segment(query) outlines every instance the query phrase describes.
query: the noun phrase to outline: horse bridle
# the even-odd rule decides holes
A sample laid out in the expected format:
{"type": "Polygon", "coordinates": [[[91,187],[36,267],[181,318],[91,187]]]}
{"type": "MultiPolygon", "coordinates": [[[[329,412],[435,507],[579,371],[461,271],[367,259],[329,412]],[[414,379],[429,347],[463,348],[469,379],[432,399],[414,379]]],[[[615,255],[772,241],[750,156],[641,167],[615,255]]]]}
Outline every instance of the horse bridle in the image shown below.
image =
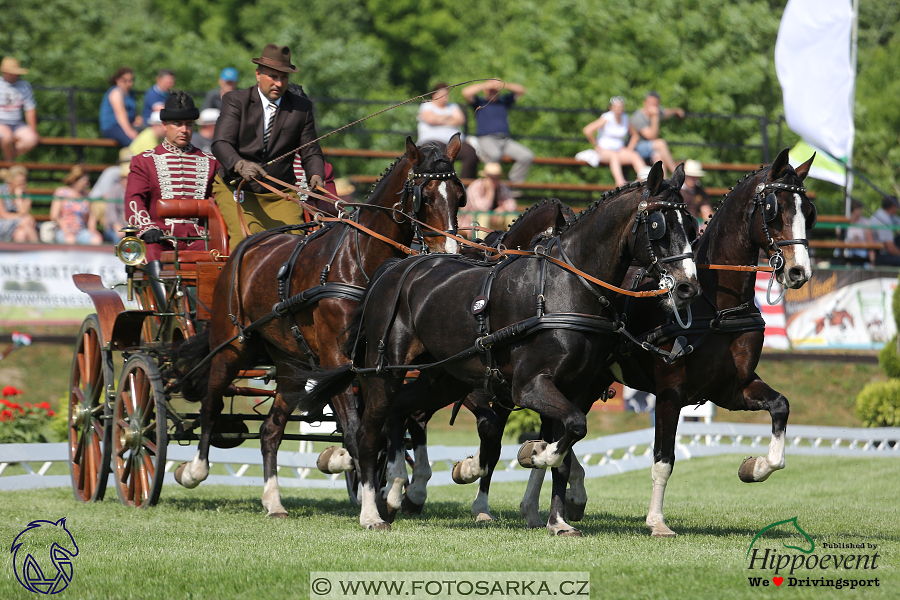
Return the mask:
{"type": "MultiPolygon", "coordinates": [[[[772,302],[769,294],[777,272],[783,270],[786,263],[781,247],[792,245],[803,245],[808,249],[809,243],[808,239],[789,239],[774,241],[767,225],[777,217],[780,211],[780,206],[775,191],[785,191],[806,194],[805,187],[776,182],[765,182],[757,185],[749,222],[749,234],[752,241],[753,226],[756,211],[760,209],[762,230],[765,237],[769,266],[773,269],[767,296],[768,304],[777,304],[785,294],[787,289],[783,289],[779,298],[772,302]]],[[[817,217],[817,211],[815,205],[810,201],[813,210],[806,218],[806,227],[807,231],[816,225],[817,217]]]]}
{"type": "MultiPolygon", "coordinates": [[[[423,232],[415,217],[421,208],[423,195],[422,188],[428,183],[435,180],[442,181],[454,180],[463,191],[462,201],[457,208],[465,206],[467,201],[465,188],[455,171],[439,173],[420,173],[415,171],[415,166],[409,170],[402,189],[398,194],[402,196],[399,201],[393,205],[392,210],[394,221],[401,224],[404,219],[398,219],[397,215],[401,214],[405,218],[409,218],[412,225],[415,239],[421,244],[424,253],[428,253],[427,246],[424,242],[424,237],[433,237],[443,235],[437,232],[423,232]],[[411,214],[406,213],[403,209],[410,197],[412,201],[411,214]]],[[[446,233],[456,234],[456,230],[446,230],[446,233]]]]}

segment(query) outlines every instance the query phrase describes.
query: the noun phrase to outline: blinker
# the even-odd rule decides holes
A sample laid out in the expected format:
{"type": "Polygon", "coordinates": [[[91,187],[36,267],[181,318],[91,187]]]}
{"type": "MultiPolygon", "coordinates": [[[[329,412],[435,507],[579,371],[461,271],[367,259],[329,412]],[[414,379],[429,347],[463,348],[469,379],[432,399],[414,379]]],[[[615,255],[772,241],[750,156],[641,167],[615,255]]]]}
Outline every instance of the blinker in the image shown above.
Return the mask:
{"type": "Polygon", "coordinates": [[[665,236],[666,232],[666,224],[664,215],[660,212],[656,212],[648,216],[648,238],[652,241],[658,240],[665,236]]]}

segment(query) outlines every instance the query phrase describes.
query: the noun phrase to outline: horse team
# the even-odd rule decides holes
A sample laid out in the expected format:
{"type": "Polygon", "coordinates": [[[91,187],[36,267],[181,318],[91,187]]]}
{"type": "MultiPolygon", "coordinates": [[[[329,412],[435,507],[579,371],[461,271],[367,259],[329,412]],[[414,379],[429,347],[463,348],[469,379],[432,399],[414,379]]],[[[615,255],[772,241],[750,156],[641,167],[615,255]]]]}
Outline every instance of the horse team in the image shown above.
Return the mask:
{"type": "Polygon", "coordinates": [[[223,408],[226,389],[246,360],[267,355],[276,366],[277,395],[261,430],[265,485],[261,501],[270,517],[286,517],[278,486],[276,456],[288,415],[296,409],[314,414],[331,403],[343,429],[345,448],[327,448],[317,460],[322,472],[356,471],[361,526],[388,530],[397,513],[417,514],[424,506],[430,472],[425,435],[428,420],[439,408],[464,406],[476,416],[480,445],[477,454],[454,465],[454,482],[480,482],[472,512],[477,520],[492,520],[488,497],[506,419],[514,407],[530,408],[542,416],[541,439],[524,443],[518,454],[519,464],[533,470],[520,510],[527,524],[564,537],[582,534],[567,521],[581,520],[585,510],[584,472],[570,448],[587,434],[585,414],[615,380],[657,395],[651,500],[646,522],[653,536],[675,536],[662,517],[663,495],[673,467],[678,416],[683,406],[708,400],[731,410],[768,410],[773,420],[769,454],[745,460],[738,473],[744,482],[757,482],[783,467],[788,401],[755,374],[763,342],[763,325],[753,302],[756,264],[761,250],[767,255],[774,279],[787,288],[799,288],[812,276],[806,238],[816,213],[802,186],[813,159],[793,169],[784,150],[772,164],[746,176],[728,193],[702,235],[681,201],[682,166],[667,180],[659,162],[645,181],[620,186],[577,215],[557,200],[544,201],[526,211],[510,228],[472,249],[457,237],[456,213],[465,205],[465,190],[451,166],[461,144],[457,136],[446,145],[430,143],[418,148],[408,138],[406,153],[387,169],[364,204],[354,205],[345,222],[333,223],[306,237],[269,231],[247,238],[231,255],[216,286],[209,330],[184,342],[175,365],[184,373],[212,350],[212,362],[180,385],[184,399],[201,402],[201,437],[196,458],[175,470],[178,483],[193,488],[208,476],[210,435],[223,408]],[[547,467],[552,469],[551,508],[546,526],[538,513],[538,493],[547,467]],[[411,482],[407,477],[405,435],[409,431],[415,458],[411,482]],[[421,373],[413,383],[403,383],[411,368],[421,373]],[[423,252],[406,256],[414,242],[423,252]]]}

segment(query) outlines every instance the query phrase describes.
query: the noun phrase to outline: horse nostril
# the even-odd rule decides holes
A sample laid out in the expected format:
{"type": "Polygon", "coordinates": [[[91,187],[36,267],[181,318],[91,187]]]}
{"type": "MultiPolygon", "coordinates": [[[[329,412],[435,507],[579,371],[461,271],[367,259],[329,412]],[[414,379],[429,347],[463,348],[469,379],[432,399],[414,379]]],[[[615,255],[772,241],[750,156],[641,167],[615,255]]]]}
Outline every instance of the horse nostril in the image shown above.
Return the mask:
{"type": "Polygon", "coordinates": [[[788,271],[788,277],[791,282],[799,282],[805,280],[805,274],[803,268],[796,266],[792,266],[788,271]]]}
{"type": "Polygon", "coordinates": [[[693,297],[697,295],[697,290],[694,285],[686,282],[682,282],[676,286],[676,292],[677,296],[681,299],[688,299],[693,297]]]}

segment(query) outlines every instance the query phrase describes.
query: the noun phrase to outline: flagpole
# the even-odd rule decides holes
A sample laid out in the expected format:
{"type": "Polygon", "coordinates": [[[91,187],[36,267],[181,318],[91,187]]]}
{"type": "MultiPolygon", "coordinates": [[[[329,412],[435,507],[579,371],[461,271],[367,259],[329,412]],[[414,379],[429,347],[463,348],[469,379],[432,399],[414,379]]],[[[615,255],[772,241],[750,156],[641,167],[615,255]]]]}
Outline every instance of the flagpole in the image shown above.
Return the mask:
{"type": "MultiPolygon", "coordinates": [[[[852,9],[851,52],[850,60],[853,71],[853,75],[850,92],[851,124],[855,122],[855,93],[857,70],[858,25],[858,8],[859,0],[853,0],[852,9]]],[[[849,219],[851,212],[851,196],[853,184],[853,176],[852,172],[853,164],[853,149],[855,134],[855,127],[853,127],[853,137],[850,141],[850,149],[846,158],[845,203],[845,216],[849,219]]]]}

